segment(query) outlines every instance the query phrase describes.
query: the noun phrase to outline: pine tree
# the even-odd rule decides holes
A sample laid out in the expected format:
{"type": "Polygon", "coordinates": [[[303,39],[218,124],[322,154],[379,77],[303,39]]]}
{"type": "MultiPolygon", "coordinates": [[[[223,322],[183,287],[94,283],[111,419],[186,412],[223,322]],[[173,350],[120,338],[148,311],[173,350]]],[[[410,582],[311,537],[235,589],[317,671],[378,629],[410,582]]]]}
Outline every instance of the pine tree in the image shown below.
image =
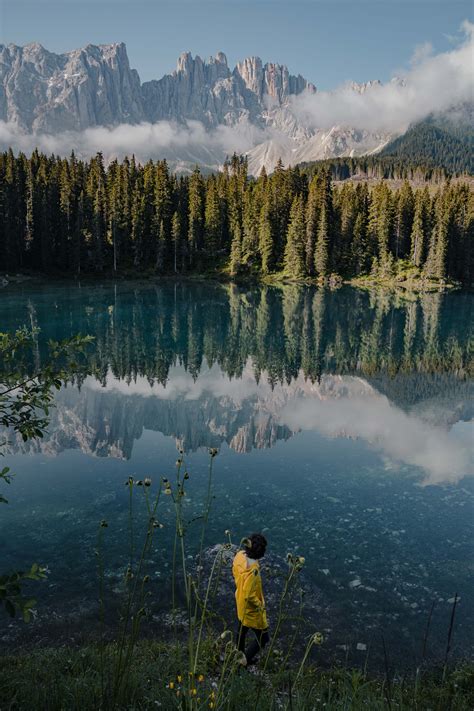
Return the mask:
{"type": "Polygon", "coordinates": [[[195,264],[196,256],[202,247],[204,224],[204,187],[202,177],[198,167],[193,172],[189,181],[189,196],[188,207],[189,225],[188,229],[189,265],[195,264]]]}
{"type": "Polygon", "coordinates": [[[172,218],[172,233],[173,255],[173,270],[175,274],[178,272],[178,259],[180,251],[181,233],[181,224],[179,212],[175,211],[172,218]]]}
{"type": "Polygon", "coordinates": [[[297,279],[300,279],[306,276],[305,253],[305,238],[306,234],[305,225],[304,204],[302,196],[294,197],[291,209],[290,216],[290,220],[284,256],[284,270],[287,275],[297,279]]]}
{"type": "Polygon", "coordinates": [[[327,209],[326,205],[323,201],[320,211],[314,257],[314,270],[317,277],[323,279],[327,278],[329,275],[329,229],[327,209]]]}
{"type": "Polygon", "coordinates": [[[212,262],[215,258],[216,252],[219,250],[222,242],[222,233],[223,229],[222,218],[222,214],[216,180],[214,176],[210,176],[206,186],[205,211],[205,242],[206,250],[212,262]]]}
{"type": "Polygon", "coordinates": [[[409,183],[406,179],[396,195],[395,202],[395,215],[394,238],[393,252],[396,259],[403,258],[409,255],[410,251],[410,238],[414,214],[414,195],[409,183]]]}
{"type": "Polygon", "coordinates": [[[272,271],[274,264],[274,259],[272,226],[270,216],[270,209],[268,195],[261,208],[259,224],[259,250],[261,262],[261,270],[263,275],[267,275],[272,271]]]}
{"type": "Polygon", "coordinates": [[[310,183],[307,206],[306,221],[306,243],[305,247],[306,257],[306,271],[310,276],[314,274],[314,255],[317,238],[317,233],[319,221],[320,209],[320,197],[318,193],[318,178],[314,177],[310,183]]]}
{"type": "Polygon", "coordinates": [[[411,242],[410,254],[410,258],[413,265],[419,267],[423,264],[425,256],[426,241],[425,226],[425,204],[422,192],[418,191],[415,199],[414,216],[410,238],[411,242]]]}

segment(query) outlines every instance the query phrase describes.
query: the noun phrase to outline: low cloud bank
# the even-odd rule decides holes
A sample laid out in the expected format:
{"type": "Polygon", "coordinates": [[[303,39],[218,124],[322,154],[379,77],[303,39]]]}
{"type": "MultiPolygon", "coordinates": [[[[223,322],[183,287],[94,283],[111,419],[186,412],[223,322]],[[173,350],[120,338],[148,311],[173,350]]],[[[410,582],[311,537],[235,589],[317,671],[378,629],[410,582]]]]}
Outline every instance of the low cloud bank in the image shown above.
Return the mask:
{"type": "Polygon", "coordinates": [[[140,160],[151,158],[161,158],[176,159],[208,165],[215,165],[221,163],[229,153],[245,153],[257,144],[268,138],[268,133],[249,124],[242,124],[235,127],[219,126],[209,132],[199,121],[188,121],[186,125],[181,125],[167,121],[161,121],[154,124],[144,122],[136,125],[128,124],[121,124],[115,127],[93,127],[80,132],[69,131],[56,134],[40,134],[26,133],[13,124],[0,121],[0,146],[5,149],[11,147],[16,151],[22,151],[28,154],[36,148],[48,154],[68,155],[73,149],[79,157],[86,158],[101,151],[107,161],[116,157],[120,159],[133,154],[140,160]]]}

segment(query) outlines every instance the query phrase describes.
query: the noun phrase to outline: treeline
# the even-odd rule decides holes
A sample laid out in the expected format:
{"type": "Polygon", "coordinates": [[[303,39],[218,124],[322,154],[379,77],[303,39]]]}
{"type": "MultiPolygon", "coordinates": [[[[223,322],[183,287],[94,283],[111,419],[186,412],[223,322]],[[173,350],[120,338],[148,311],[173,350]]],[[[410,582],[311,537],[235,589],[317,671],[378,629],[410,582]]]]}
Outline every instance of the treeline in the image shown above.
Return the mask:
{"type": "Polygon", "coordinates": [[[88,162],[43,155],[35,151],[30,158],[8,152],[0,155],[0,257],[3,270],[30,268],[45,272],[78,273],[134,269],[164,274],[224,270],[236,277],[243,275],[261,276],[278,272],[294,279],[314,278],[323,281],[333,274],[350,277],[371,273],[381,278],[393,278],[400,266],[411,267],[427,278],[471,283],[473,260],[474,197],[467,184],[443,183],[432,195],[427,186],[414,190],[406,180],[400,189],[393,191],[382,181],[371,190],[364,182],[334,187],[329,170],[323,165],[312,177],[298,167],[285,169],[280,162],[271,176],[263,172],[257,180],[248,179],[246,159],[235,155],[218,175],[203,176],[197,167],[190,176],[176,176],[169,171],[166,160],[139,165],[134,158],[111,162],[106,168],[100,152],[88,162]]]}
{"type": "MultiPolygon", "coordinates": [[[[414,402],[421,396],[432,397],[449,385],[446,377],[461,381],[474,375],[473,337],[466,325],[470,318],[470,294],[425,293],[411,302],[391,292],[319,288],[294,284],[249,289],[239,284],[212,284],[164,281],[160,283],[132,284],[128,281],[83,287],[71,284],[55,289],[43,284],[16,300],[16,308],[3,314],[1,327],[12,332],[23,322],[38,330],[36,347],[25,364],[16,358],[18,372],[33,373],[48,355],[48,339],[59,340],[79,332],[94,335],[94,341],[87,351],[88,371],[105,384],[108,373],[128,382],[140,376],[166,386],[173,366],[181,366],[197,379],[202,367],[217,365],[229,378],[240,377],[250,365],[257,379],[261,378],[273,385],[292,381],[302,374],[313,382],[328,374],[347,374],[379,379],[385,389],[398,372],[406,375],[394,389],[406,388],[405,401],[414,402]],[[409,376],[427,374],[427,379],[409,376]]],[[[0,361],[0,371],[12,365],[0,361]]]]}
{"type": "MultiPolygon", "coordinates": [[[[448,170],[444,165],[437,162],[432,162],[426,155],[422,160],[419,155],[416,160],[413,155],[399,155],[396,149],[390,148],[395,145],[395,141],[389,144],[381,153],[366,156],[330,158],[307,163],[300,163],[300,169],[307,175],[312,176],[323,169],[329,171],[332,179],[338,181],[354,178],[358,179],[381,180],[408,180],[418,182],[442,183],[451,178],[457,176],[457,172],[448,170]]],[[[464,176],[467,171],[461,170],[459,174],[464,176]]]]}

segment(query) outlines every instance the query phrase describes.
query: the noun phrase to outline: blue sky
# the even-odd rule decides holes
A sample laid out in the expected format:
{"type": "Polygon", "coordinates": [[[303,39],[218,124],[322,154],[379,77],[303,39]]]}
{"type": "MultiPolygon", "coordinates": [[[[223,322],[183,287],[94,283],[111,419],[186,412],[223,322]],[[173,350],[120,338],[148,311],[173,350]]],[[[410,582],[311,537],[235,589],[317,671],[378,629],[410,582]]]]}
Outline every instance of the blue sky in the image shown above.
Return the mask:
{"type": "Polygon", "coordinates": [[[461,21],[472,18],[473,2],[462,0],[118,0],[27,0],[0,0],[0,42],[22,44],[36,40],[52,51],[61,52],[90,43],[126,42],[131,66],[138,70],[142,81],[160,77],[174,69],[177,56],[185,49],[205,57],[220,50],[226,53],[231,65],[246,56],[257,54],[265,61],[276,61],[287,64],[293,73],[301,73],[321,89],[329,89],[350,79],[362,81],[377,77],[383,81],[406,68],[416,46],[430,41],[436,53],[451,49],[461,21]]]}

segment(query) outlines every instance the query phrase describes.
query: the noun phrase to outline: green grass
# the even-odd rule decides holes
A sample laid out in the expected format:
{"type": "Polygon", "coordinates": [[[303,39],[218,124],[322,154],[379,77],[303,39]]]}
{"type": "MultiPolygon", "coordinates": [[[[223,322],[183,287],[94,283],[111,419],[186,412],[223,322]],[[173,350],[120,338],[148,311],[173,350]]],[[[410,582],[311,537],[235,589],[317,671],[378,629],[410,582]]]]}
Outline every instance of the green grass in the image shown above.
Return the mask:
{"type": "MultiPolygon", "coordinates": [[[[121,700],[112,708],[121,709],[254,709],[265,711],[275,709],[390,709],[446,711],[468,710],[474,708],[474,667],[470,665],[459,666],[450,671],[443,682],[441,671],[431,670],[414,679],[394,678],[388,686],[383,678],[367,677],[362,671],[341,669],[323,670],[309,664],[291,692],[297,669],[281,670],[276,656],[265,675],[244,670],[236,671],[224,694],[218,699],[216,695],[221,669],[218,647],[206,639],[201,666],[193,679],[186,671],[187,652],[184,646],[168,643],[142,640],[137,645],[133,661],[127,672],[127,681],[121,700]]],[[[86,711],[111,707],[104,703],[99,646],[90,646],[82,648],[45,649],[1,658],[0,673],[0,708],[4,711],[18,709],[58,711],[86,711]]],[[[105,685],[112,674],[117,646],[109,643],[104,650],[105,685]]]]}

